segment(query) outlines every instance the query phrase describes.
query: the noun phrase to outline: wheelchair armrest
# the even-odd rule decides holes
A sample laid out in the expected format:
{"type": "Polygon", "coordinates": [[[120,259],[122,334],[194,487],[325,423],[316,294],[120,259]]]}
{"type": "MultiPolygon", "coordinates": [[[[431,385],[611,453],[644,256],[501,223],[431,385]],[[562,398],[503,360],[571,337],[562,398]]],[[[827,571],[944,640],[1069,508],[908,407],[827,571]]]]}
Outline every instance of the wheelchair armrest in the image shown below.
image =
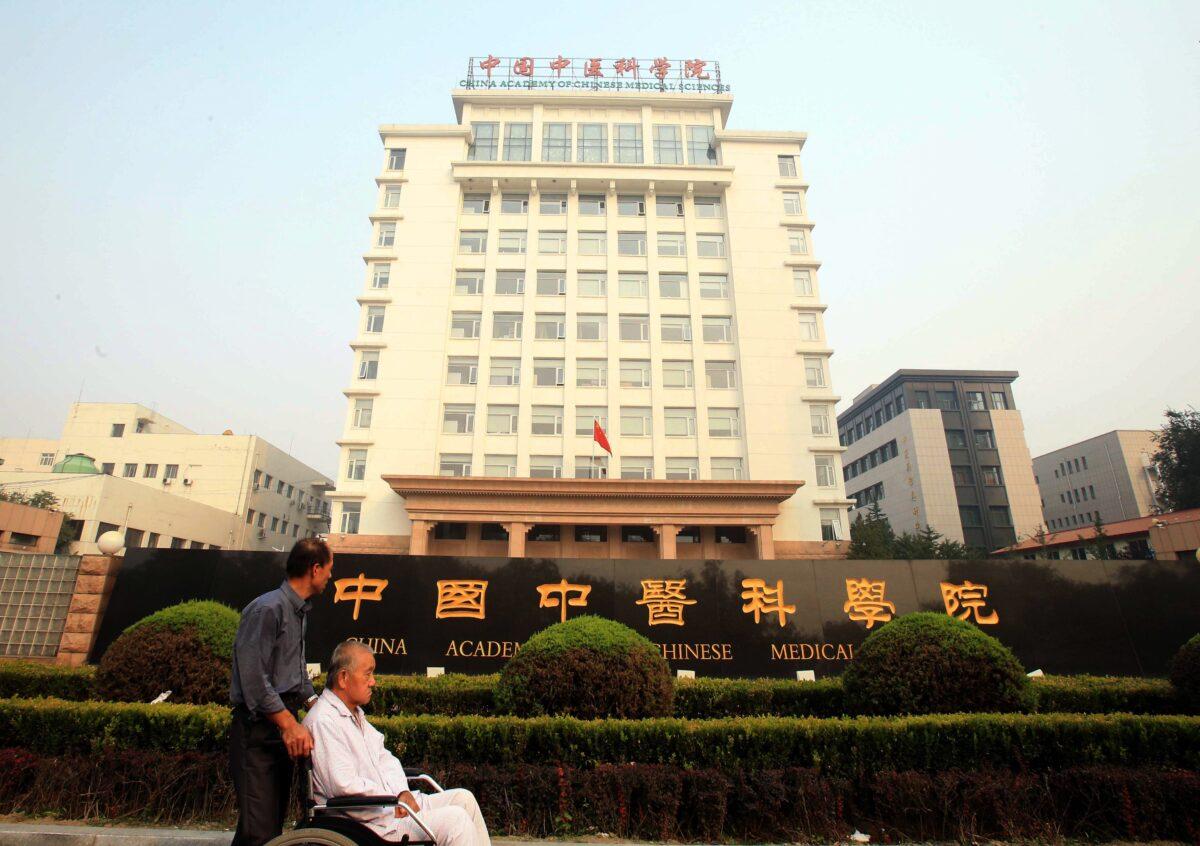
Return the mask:
{"type": "Polygon", "coordinates": [[[411,787],[411,782],[423,782],[432,788],[432,792],[437,793],[443,792],[441,785],[428,774],[419,769],[409,768],[404,768],[405,777],[409,781],[411,787]]]}
{"type": "Polygon", "coordinates": [[[397,802],[397,797],[389,795],[349,795],[327,799],[324,807],[331,808],[372,808],[386,806],[394,806],[397,802]]]}

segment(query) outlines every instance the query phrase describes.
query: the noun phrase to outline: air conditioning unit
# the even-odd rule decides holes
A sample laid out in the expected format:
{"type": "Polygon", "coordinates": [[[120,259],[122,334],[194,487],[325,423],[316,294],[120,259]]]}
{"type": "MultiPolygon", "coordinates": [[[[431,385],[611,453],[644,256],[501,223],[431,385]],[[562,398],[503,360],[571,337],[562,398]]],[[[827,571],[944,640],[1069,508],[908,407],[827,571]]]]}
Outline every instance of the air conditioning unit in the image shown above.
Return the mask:
{"type": "Polygon", "coordinates": [[[190,486],[194,483],[193,482],[192,480],[188,478],[184,478],[182,482],[184,486],[190,486]]]}
{"type": "Polygon", "coordinates": [[[265,529],[260,528],[257,532],[257,537],[260,539],[264,539],[267,537],[267,533],[265,529]]]}
{"type": "Polygon", "coordinates": [[[165,477],[162,479],[162,483],[164,486],[169,485],[173,483],[173,479],[171,478],[165,477]]]}

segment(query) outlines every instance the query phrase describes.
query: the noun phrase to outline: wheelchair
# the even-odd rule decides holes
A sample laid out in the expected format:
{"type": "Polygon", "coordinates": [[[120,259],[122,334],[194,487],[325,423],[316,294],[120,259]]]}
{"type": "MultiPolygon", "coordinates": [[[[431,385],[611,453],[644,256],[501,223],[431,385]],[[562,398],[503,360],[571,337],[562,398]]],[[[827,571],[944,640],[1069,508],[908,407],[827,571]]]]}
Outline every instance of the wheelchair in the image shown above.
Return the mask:
{"type": "MultiPolygon", "coordinates": [[[[365,824],[344,814],[348,810],[392,808],[397,804],[397,797],[388,795],[355,795],[330,798],[323,804],[317,804],[313,791],[311,760],[306,758],[299,761],[300,801],[300,816],[294,828],[269,841],[265,846],[380,846],[437,846],[435,836],[416,810],[408,810],[408,815],[428,839],[412,839],[405,833],[399,841],[384,840],[365,824]]],[[[416,769],[405,768],[404,773],[410,784],[423,783],[431,789],[427,792],[440,793],[444,790],[431,776],[416,769]]]]}

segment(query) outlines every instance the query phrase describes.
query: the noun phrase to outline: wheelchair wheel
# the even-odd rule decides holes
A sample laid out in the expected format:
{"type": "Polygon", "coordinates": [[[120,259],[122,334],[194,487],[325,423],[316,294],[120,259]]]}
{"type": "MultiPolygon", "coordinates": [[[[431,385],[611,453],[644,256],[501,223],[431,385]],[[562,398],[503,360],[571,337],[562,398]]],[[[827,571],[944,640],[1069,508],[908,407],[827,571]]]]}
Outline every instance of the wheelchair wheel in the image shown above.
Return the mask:
{"type": "Polygon", "coordinates": [[[301,828],[288,831],[269,841],[265,846],[357,846],[353,840],[338,832],[317,828],[301,828]]]}

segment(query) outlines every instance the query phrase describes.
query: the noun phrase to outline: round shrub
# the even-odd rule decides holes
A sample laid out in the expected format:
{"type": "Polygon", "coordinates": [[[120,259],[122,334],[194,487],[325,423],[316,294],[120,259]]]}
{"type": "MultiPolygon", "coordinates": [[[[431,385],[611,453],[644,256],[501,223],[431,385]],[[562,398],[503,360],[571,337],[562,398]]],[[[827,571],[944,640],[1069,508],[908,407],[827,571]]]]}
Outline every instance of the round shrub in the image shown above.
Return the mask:
{"type": "Polygon", "coordinates": [[[228,703],[233,646],[239,622],[239,613],[228,607],[212,601],[190,601],[163,609],[131,625],[111,644],[101,659],[96,678],[98,695],[102,698],[123,701],[150,701],[165,691],[172,691],[169,702],[197,704],[228,703]]]}
{"type": "Polygon", "coordinates": [[[502,670],[494,693],[497,706],[503,711],[521,716],[560,714],[586,719],[671,716],[675,690],[667,663],[654,643],[623,624],[597,616],[585,615],[549,627],[532,636],[502,670]]]}
{"type": "Polygon", "coordinates": [[[1190,639],[1181,647],[1172,660],[1170,668],[1170,680],[1179,699],[1186,709],[1192,712],[1200,711],[1200,633],[1190,639]]]}
{"type": "Polygon", "coordinates": [[[901,616],[869,635],[843,675],[846,704],[852,714],[905,714],[1020,711],[1032,709],[1035,695],[1020,663],[1008,648],[970,623],[940,613],[924,612],[901,616]]]}

